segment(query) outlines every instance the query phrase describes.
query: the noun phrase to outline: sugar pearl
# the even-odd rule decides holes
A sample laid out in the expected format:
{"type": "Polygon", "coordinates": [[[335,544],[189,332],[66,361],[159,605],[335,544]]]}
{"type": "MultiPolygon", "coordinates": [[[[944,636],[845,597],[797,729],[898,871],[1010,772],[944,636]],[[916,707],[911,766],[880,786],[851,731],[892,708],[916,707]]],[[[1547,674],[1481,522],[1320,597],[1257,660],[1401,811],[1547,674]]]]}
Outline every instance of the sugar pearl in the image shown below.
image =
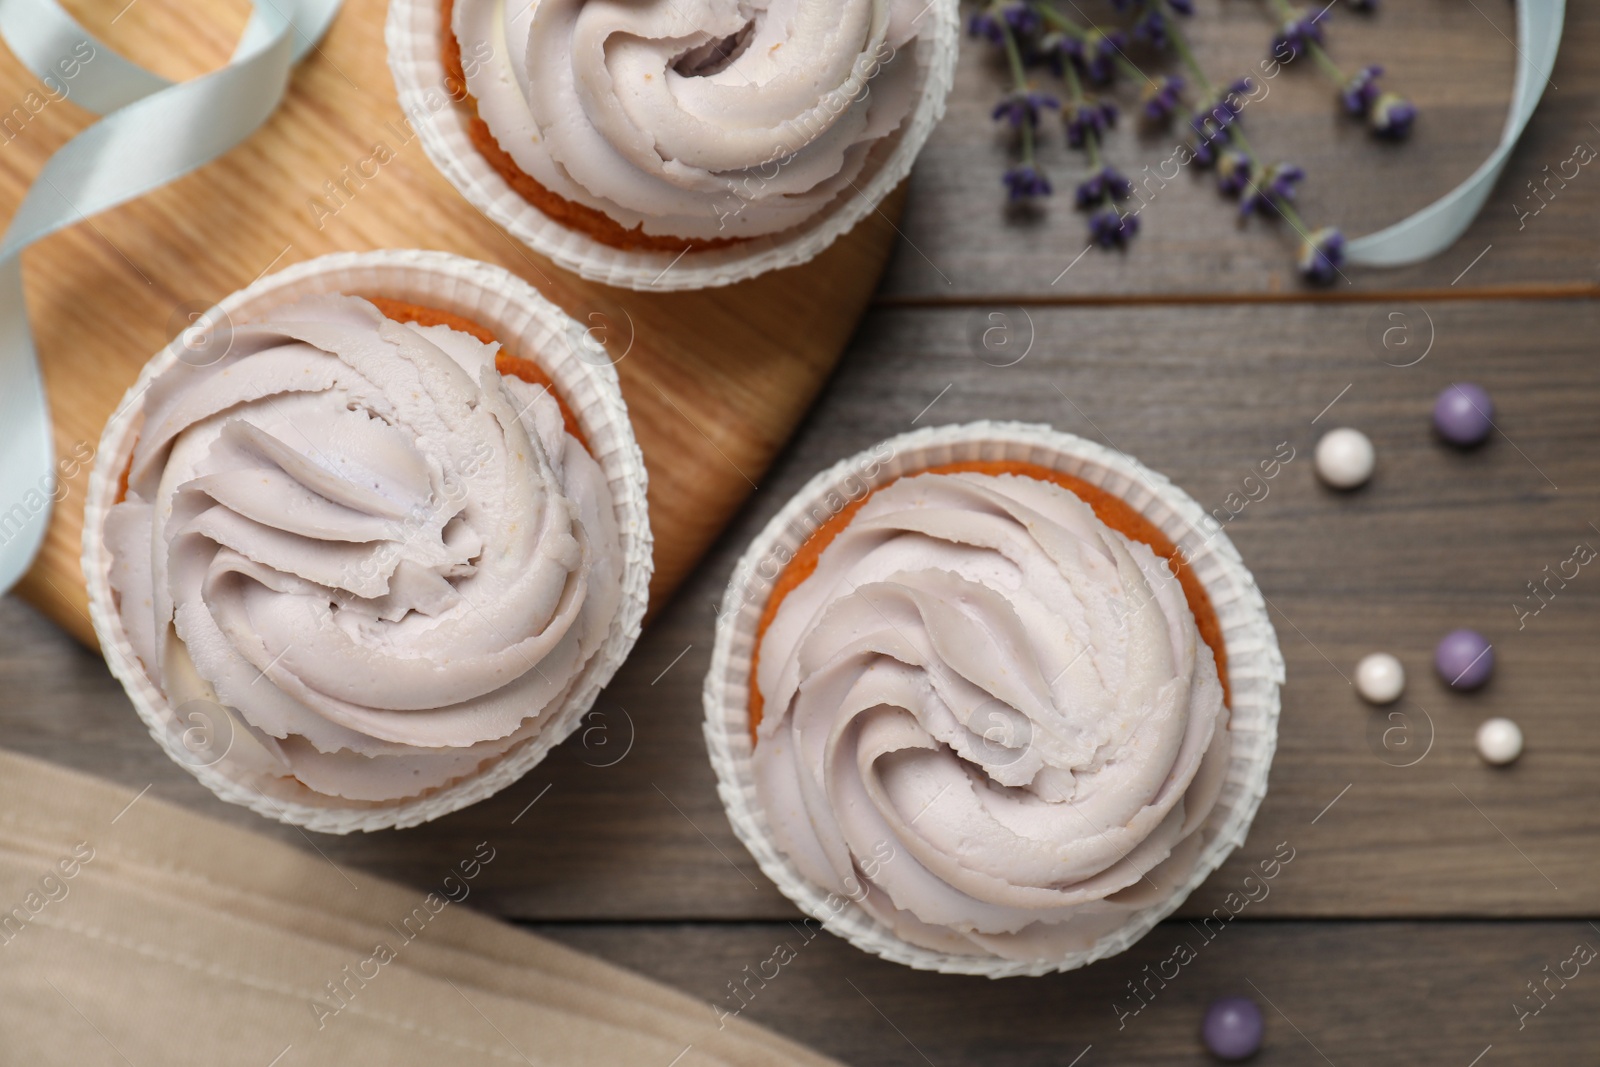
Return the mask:
{"type": "Polygon", "coordinates": [[[1474,383],[1456,383],[1443,390],[1437,397],[1433,412],[1433,423],[1439,434],[1448,441],[1459,446],[1466,447],[1478,444],[1486,438],[1493,427],[1494,405],[1486,390],[1474,383]]]}
{"type": "Polygon", "coordinates": [[[1362,485],[1370,479],[1375,465],[1375,452],[1371,440],[1360,431],[1350,428],[1340,428],[1328,432],[1319,441],[1315,449],[1314,464],[1319,477],[1329,486],[1340,489],[1351,489],[1362,485]]]}
{"type": "Polygon", "coordinates": [[[1210,1004],[1203,1019],[1202,1036],[1207,1049],[1217,1058],[1227,1061],[1243,1060],[1253,1055],[1260,1047],[1264,1029],[1264,1021],[1258,1006],[1249,997],[1221,997],[1210,1004]]]}
{"type": "Polygon", "coordinates": [[[1435,666],[1440,678],[1453,688],[1460,690],[1475,689],[1485,684],[1493,673],[1495,659],[1492,646],[1484,636],[1470,629],[1460,629],[1447,634],[1437,645],[1435,653],[1435,666]]]}
{"type": "Polygon", "coordinates": [[[1509,764],[1518,758],[1523,748],[1523,736],[1519,727],[1510,719],[1499,717],[1485,721],[1476,732],[1476,744],[1480,755],[1486,762],[1497,765],[1509,764]]]}
{"type": "Polygon", "coordinates": [[[1357,665],[1355,683],[1357,690],[1364,699],[1374,704],[1388,704],[1394,702],[1403,692],[1405,684],[1405,673],[1402,663],[1394,656],[1387,653],[1372,653],[1362,658],[1357,665]]]}

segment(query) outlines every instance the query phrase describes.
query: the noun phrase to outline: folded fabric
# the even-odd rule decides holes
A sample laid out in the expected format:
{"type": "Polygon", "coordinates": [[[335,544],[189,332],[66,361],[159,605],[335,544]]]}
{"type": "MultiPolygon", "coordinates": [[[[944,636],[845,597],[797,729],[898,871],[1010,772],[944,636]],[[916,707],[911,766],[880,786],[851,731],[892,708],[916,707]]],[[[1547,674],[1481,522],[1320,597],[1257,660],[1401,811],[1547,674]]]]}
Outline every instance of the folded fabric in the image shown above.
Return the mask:
{"type": "Polygon", "coordinates": [[[130,789],[0,751],[0,1064],[133,1064],[360,1065],[484,1064],[827,1065],[833,1062],[736,1018],[718,1021],[709,1005],[482,915],[459,902],[499,854],[536,846],[509,826],[503,838],[461,842],[461,856],[428,888],[401,887],[301,850],[210,821],[130,789]]]}

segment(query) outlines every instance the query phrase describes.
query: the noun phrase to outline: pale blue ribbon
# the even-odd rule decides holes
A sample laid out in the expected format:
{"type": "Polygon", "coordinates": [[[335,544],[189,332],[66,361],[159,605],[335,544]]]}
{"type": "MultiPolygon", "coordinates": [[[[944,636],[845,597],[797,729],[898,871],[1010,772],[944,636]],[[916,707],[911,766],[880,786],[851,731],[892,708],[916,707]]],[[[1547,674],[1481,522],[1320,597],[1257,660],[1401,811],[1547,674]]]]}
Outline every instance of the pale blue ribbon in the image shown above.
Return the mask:
{"type": "Polygon", "coordinates": [[[109,114],[74,137],[49,160],[19,206],[0,244],[0,592],[11,587],[29,566],[43,538],[57,486],[48,411],[26,311],[19,254],[31,244],[78,221],[149,192],[216,158],[249,136],[277,108],[293,65],[321,38],[339,7],[339,0],[258,0],[228,66],[177,85],[121,57],[86,31],[53,0],[0,0],[0,34],[27,69],[47,84],[65,87],[69,98],[89,110],[109,114]],[[69,79],[60,65],[82,55],[85,44],[93,50],[90,61],[76,63],[69,79]]]}
{"type": "Polygon", "coordinates": [[[1482,209],[1549,82],[1558,51],[1563,26],[1565,0],[1523,0],[1517,6],[1518,32],[1518,60],[1511,103],[1501,138],[1494,152],[1464,181],[1441,198],[1407,218],[1380,231],[1351,241],[1346,250],[1346,262],[1362,266],[1394,267],[1415,263],[1442,252],[1462,235],[1482,209]]]}

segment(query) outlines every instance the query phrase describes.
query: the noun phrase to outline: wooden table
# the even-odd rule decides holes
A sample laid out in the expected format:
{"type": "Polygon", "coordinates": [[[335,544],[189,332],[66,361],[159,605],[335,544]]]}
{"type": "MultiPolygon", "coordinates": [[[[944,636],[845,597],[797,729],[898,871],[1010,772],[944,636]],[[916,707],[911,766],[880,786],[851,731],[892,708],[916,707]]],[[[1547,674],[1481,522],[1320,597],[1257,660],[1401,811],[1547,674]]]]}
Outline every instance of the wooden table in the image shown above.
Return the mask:
{"type": "MultiPolygon", "coordinates": [[[[1483,216],[1457,245],[1425,265],[1389,273],[1349,270],[1349,284],[1308,292],[1291,275],[1289,241],[1257,223],[1241,234],[1204,179],[1174,181],[1151,205],[1132,251],[1083,257],[1083,222],[1061,197],[1037,220],[1008,217],[997,197],[1003,150],[987,117],[999,79],[981,50],[967,48],[952,109],[913,177],[901,248],[835,379],[744,510],[657,619],[600,703],[591,729],[496,799],[414,831],[315,842],[332,863],[421,885],[484,835],[510,842],[474,897],[481,907],[731,1008],[726,985],[796,935],[797,912],[767,882],[727,827],[701,743],[699,685],[709,660],[714,604],[742,545],[809,475],[835,459],[911,426],[991,417],[1042,421],[1126,449],[1215,507],[1282,441],[1297,450],[1284,472],[1227,527],[1270,601],[1290,671],[1272,788],[1246,844],[1181,911],[1127,954],[1066,976],[999,982],[915,973],[864,955],[830,936],[806,943],[745,1014],[855,1064],[1199,1064],[1198,1018],[1212,996],[1252,995],[1268,1016],[1263,1065],[1593,1063],[1600,1052],[1600,976],[1582,972],[1519,1024],[1515,1006],[1582,941],[1600,947],[1600,703],[1600,575],[1585,569],[1521,626],[1515,606],[1582,541],[1600,546],[1599,173],[1584,172],[1520,227],[1514,205],[1579,142],[1600,143],[1600,7],[1574,3],[1553,85],[1483,216]],[[1460,453],[1433,440],[1427,418],[1435,392],[1454,380],[1478,380],[1495,396],[1499,432],[1481,449],[1460,453]],[[1378,445],[1379,473],[1364,491],[1338,496],[1315,483],[1309,451],[1323,429],[1360,426],[1378,445]],[[1439,684],[1428,665],[1434,641],[1456,625],[1479,628],[1495,642],[1499,670],[1485,691],[1461,696],[1439,684]],[[1209,942],[1188,921],[1215,908],[1282,841],[1295,855],[1263,898],[1209,942]],[[1348,683],[1357,658],[1379,648],[1400,655],[1411,676],[1397,719],[1363,704],[1348,683]],[[1515,767],[1490,770],[1473,754],[1473,730],[1493,713],[1518,719],[1529,747],[1515,767]],[[1183,940],[1199,952],[1136,1016],[1126,984],[1165,962],[1183,940]],[[1432,347],[1409,368],[1373,339],[1397,320],[1432,347]],[[1002,321],[1031,349],[1010,367],[981,348],[983,330],[1002,321]]],[[[1303,213],[1359,233],[1406,214],[1467,174],[1498,133],[1513,66],[1511,7],[1502,0],[1390,0],[1372,23],[1340,12],[1329,28],[1339,56],[1382,63],[1424,111],[1412,145],[1376,146],[1341,122],[1309,71],[1287,71],[1249,120],[1259,148],[1306,165],[1303,213]]],[[[0,606],[0,744],[103,775],[309,848],[301,834],[221,804],[156,749],[98,659],[17,600],[0,606]]],[[[1216,72],[1251,70],[1271,30],[1253,3],[1219,0],[1194,20],[1201,51],[1216,72]]],[[[1119,129],[1110,152],[1123,165],[1163,159],[1170,141],[1119,129]]],[[[1059,186],[1070,186],[1072,161],[1049,147],[1059,186]]]]}

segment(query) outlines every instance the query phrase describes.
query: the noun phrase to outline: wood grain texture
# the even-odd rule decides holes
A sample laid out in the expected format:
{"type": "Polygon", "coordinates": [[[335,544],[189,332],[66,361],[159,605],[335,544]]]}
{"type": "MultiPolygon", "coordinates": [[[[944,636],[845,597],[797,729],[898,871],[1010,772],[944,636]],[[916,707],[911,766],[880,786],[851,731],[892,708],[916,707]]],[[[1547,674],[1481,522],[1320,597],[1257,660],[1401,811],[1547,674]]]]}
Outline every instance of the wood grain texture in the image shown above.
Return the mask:
{"type": "Polygon", "coordinates": [[[1512,1002],[1538,1007],[1524,983],[1543,979],[1583,942],[1600,951],[1600,935],[1588,922],[1410,923],[1252,923],[1241,919],[1236,927],[1213,932],[1211,942],[1186,923],[1164,923],[1129,951],[1085,970],[1043,978],[1002,980],[920,973],[867,956],[824,932],[809,942],[790,924],[537,926],[537,932],[673,985],[729,1012],[745,1001],[742,1015],[848,1062],[879,1067],[1130,1067],[1212,1067],[1198,1037],[1205,1006],[1216,996],[1242,995],[1256,999],[1265,1017],[1264,1047],[1249,1063],[1260,1067],[1369,1064],[1438,1067],[1592,1063],[1600,1041],[1600,984],[1592,963],[1564,986],[1552,979],[1544,1008],[1519,1024],[1512,1002]],[[1147,1005],[1137,1012],[1128,982],[1148,983],[1147,1005]],[[769,962],[779,945],[788,945],[795,957],[780,968],[769,962]],[[1179,967],[1172,961],[1179,944],[1192,945],[1193,960],[1179,967]],[[763,985],[747,976],[757,971],[773,977],[763,985]],[[743,981],[749,992],[736,995],[727,985],[743,981]]]}
{"type": "MultiPolygon", "coordinates": [[[[1288,841],[1299,857],[1252,913],[1263,916],[1573,916],[1600,912],[1599,737],[1592,728],[1593,694],[1600,686],[1600,578],[1586,568],[1520,631],[1513,605],[1581,540],[1599,546],[1600,368],[1591,357],[1600,312],[1591,301],[1453,303],[1431,308],[1434,350],[1412,368],[1388,367],[1366,346],[1367,323],[1390,305],[1035,310],[1033,350],[1013,367],[994,367],[976,357],[989,311],[874,311],[811,417],[698,571],[645,635],[581,731],[518,785],[487,802],[409,832],[317,841],[330,858],[421,885],[460,845],[514,824],[527,849],[507,857],[481,889],[484,908],[520,919],[780,919],[796,915],[731,834],[703,748],[699,689],[709,661],[715,606],[738,552],[816,469],[913,425],[1002,417],[1044,422],[1130,451],[1212,508],[1220,508],[1255,465],[1287,441],[1296,451],[1265,496],[1226,525],[1269,600],[1289,667],[1280,740],[1267,798],[1245,847],[1184,908],[1192,916],[1212,910],[1278,842],[1288,841]],[[1478,451],[1460,452],[1433,441],[1427,415],[1437,389],[1458,378],[1483,382],[1497,401],[1500,433],[1478,451]],[[1368,488],[1346,496],[1322,489],[1311,473],[1310,446],[1332,425],[1361,426],[1378,444],[1379,472],[1368,488]],[[1497,677],[1477,694],[1448,692],[1429,668],[1432,645],[1448,628],[1478,627],[1497,644],[1497,677]],[[1381,648],[1401,656],[1411,677],[1400,720],[1362,704],[1346,680],[1359,656],[1381,648]],[[1513,716],[1527,733],[1527,752],[1513,768],[1489,770],[1471,748],[1476,725],[1493,713],[1513,716]]],[[[95,661],[27,623],[23,608],[10,607],[12,639],[1,661],[0,737],[11,747],[85,768],[254,825],[261,820],[218,803],[148,742],[116,685],[95,661]]],[[[260,829],[299,841],[297,831],[261,824],[260,829]]]]}
{"type": "MultiPolygon", "coordinates": [[[[1314,293],[1298,288],[1281,235],[1236,230],[1205,176],[1173,182],[1151,206],[1140,241],[1126,255],[1091,254],[1051,286],[1082,245],[1082,219],[1059,197],[1042,220],[1007,219],[997,193],[1004,150],[987,115],[1000,81],[968,47],[951,111],[913,176],[904,232],[882,292],[817,405],[769,470],[724,485],[726,510],[753,495],[655,621],[579,733],[519,784],[487,802],[413,831],[315,840],[218,801],[154,746],[100,659],[17,599],[0,599],[0,744],[108,777],[324,854],[328,862],[422,885],[485,832],[508,844],[475,893],[474,904],[729,1008],[727,984],[768,959],[799,914],[762,876],[726,825],[699,729],[716,600],[742,547],[809,476],[841,457],[911,426],[993,417],[1041,421],[1128,450],[1215,509],[1285,440],[1297,458],[1226,527],[1271,601],[1290,674],[1270,792],[1246,844],[1182,909],[1197,924],[1225,902],[1281,841],[1296,851],[1269,889],[1120,1029],[1115,1006],[1194,929],[1167,922],[1127,953],[1066,976],[1000,982],[908,972],[821,934],[752,1001],[744,1016],[861,1065],[1206,1064],[1195,1036],[1205,1002],[1221,994],[1257,996],[1268,1017],[1262,1064],[1397,1063],[1458,1067],[1594,1061],[1600,984],[1587,969],[1520,1030],[1511,1004],[1580,940],[1600,946],[1587,917],[1600,912],[1600,737],[1593,729],[1600,578],[1587,567],[1521,627],[1514,606],[1582,540],[1600,547],[1600,365],[1596,364],[1599,178],[1588,170],[1520,231],[1512,204],[1580,139],[1600,145],[1600,9],[1574,2],[1553,85],[1482,219],[1438,261],[1395,272],[1350,272],[1352,284],[1314,293]],[[1456,379],[1481,381],[1497,400],[1499,432],[1480,450],[1459,453],[1432,440],[1426,416],[1436,390],[1456,379]],[[1326,492],[1312,478],[1309,447],[1334,425],[1360,426],[1380,450],[1375,482],[1350,496],[1326,492]],[[1497,677],[1479,694],[1449,693],[1427,666],[1437,636],[1465,624],[1496,641],[1497,677]],[[1411,674],[1401,720],[1363,705],[1346,682],[1356,660],[1376,648],[1396,652],[1411,674]],[[1518,719],[1529,749],[1511,769],[1485,769],[1471,751],[1474,728],[1492,713],[1518,719]]],[[[1360,232],[1397,219],[1451,186],[1486,153],[1502,121],[1514,57],[1510,3],[1388,0],[1370,24],[1336,7],[1329,33],[1341,62],[1379,61],[1425,111],[1413,144],[1390,152],[1342,123],[1322,82],[1291,69],[1248,120],[1263,150],[1307,166],[1306,215],[1360,232]]],[[[147,315],[114,317],[128,344],[108,347],[83,313],[83,292],[116,309],[216,298],[251,279],[281,247],[241,249],[259,221],[239,208],[293,191],[297,210],[329,174],[286,167],[277,149],[219,183],[206,172],[96,223],[138,266],[85,226],[29,255],[30,298],[46,354],[88,345],[86,377],[119,372],[122,352],[150,353],[170,333],[147,315]]],[[[579,314],[617,310],[541,263],[531,264],[456,197],[412,144],[320,232],[304,217],[288,257],[390,243],[389,202],[415,203],[433,246],[473,252],[524,274],[579,314]]],[[[361,158],[394,110],[386,72],[345,85],[376,40],[377,0],[354,0],[323,51],[297,75],[288,108],[255,139],[282,148],[291,128],[349,149],[330,168],[361,158]]],[[[91,10],[91,24],[173,76],[191,75],[224,57],[246,11],[190,29],[162,0],[143,0],[113,28],[111,6],[91,10]]],[[[687,406],[652,457],[653,509],[677,502],[707,538],[722,522],[660,489],[716,466],[700,430],[724,447],[776,448],[788,426],[722,422],[724,409],[687,406]]],[[[1201,0],[1195,31],[1218,79],[1253,68],[1272,32],[1259,3],[1201,0]]],[[[84,118],[54,103],[0,153],[0,204],[84,118]]],[[[705,378],[695,352],[677,349],[620,365],[634,410],[705,378]]],[[[756,344],[798,345],[797,333],[849,330],[850,320],[775,281],[773,297],[816,310],[802,328],[765,340],[728,305],[708,312],[706,332],[756,344]]],[[[728,406],[780,395],[791,373],[729,349],[715,387],[728,406]]],[[[1172,142],[1120,129],[1111,156],[1129,169],[1164,158],[1172,142]]],[[[656,330],[673,321],[669,298],[641,312],[656,330]]],[[[1051,148],[1058,188],[1073,180],[1066,156],[1051,148]]],[[[0,86],[21,92],[14,67],[0,63],[0,86]]]]}
{"type": "MultiPolygon", "coordinates": [[[[716,1026],[712,1004],[731,1011],[729,982],[742,982],[787,942],[797,954],[765,987],[755,986],[741,1015],[853,1064],[1001,1067],[1062,1067],[1089,1048],[1075,1067],[1103,1064],[1205,1065],[1195,1037],[1202,1011],[1213,996],[1243,994],[1262,1002],[1268,1032],[1259,1064],[1366,1063],[1464,1067],[1493,1044],[1482,1063],[1589,1063],[1600,1044],[1600,985],[1587,968],[1519,1030],[1513,1002],[1532,1007],[1526,984],[1569,957],[1579,941],[1600,947],[1600,936],[1588,921],[1280,921],[1318,879],[1341,879],[1341,865],[1314,865],[1355,820],[1348,795],[1316,826],[1295,830],[1295,857],[1273,882],[1271,892],[1224,928],[1166,922],[1128,952],[1069,975],[1000,981],[913,972],[868,956],[826,933],[806,941],[792,909],[776,908],[783,921],[713,923],[628,921],[534,923],[532,930],[674,986],[706,1002],[706,1026],[716,1026]],[[1132,1010],[1126,983],[1147,981],[1147,966],[1170,979],[1121,1027],[1117,1010],[1132,1010]],[[1174,977],[1173,955],[1182,942],[1196,954],[1174,977]]],[[[517,886],[571,878],[593,890],[623,881],[636,890],[636,902],[701,894],[719,906],[735,895],[738,878],[715,852],[719,847],[765,885],[726,830],[709,788],[691,788],[704,759],[683,729],[680,775],[640,750],[609,770],[580,762],[608,760],[601,745],[565,745],[528,781],[474,811],[495,808],[495,820],[348,840],[316,836],[315,846],[339,865],[360,864],[427,886],[473,832],[491,826],[513,877],[477,888],[471,904],[495,914],[515,899],[517,886]],[[661,798],[651,807],[627,787],[612,801],[603,776],[649,759],[679,806],[709,833],[710,841],[658,817],[671,809],[661,798]],[[668,840],[651,849],[617,826],[629,821],[668,840]]],[[[156,751],[97,657],[15,598],[0,599],[0,727],[7,746],[91,770],[125,784],[131,801],[143,788],[311,850],[298,833],[222,804],[156,751]]],[[[1414,812],[1398,807],[1359,813],[1376,835],[1414,812]]],[[[1537,902],[1538,892],[1520,883],[1503,887],[1512,908],[1537,902]]],[[[653,658],[670,624],[671,610],[642,645],[653,658]]],[[[1359,874],[1384,880],[1370,869],[1337,882],[1355,898],[1359,874]]],[[[1281,763],[1267,812],[1282,794],[1286,767],[1281,763]]],[[[1392,846],[1383,859],[1402,862],[1410,849],[1392,846]]],[[[1213,877],[1231,885],[1237,869],[1213,877]]]]}
{"type": "MultiPolygon", "coordinates": [[[[979,299],[1084,300],[1197,296],[1326,298],[1394,290],[1506,292],[1595,291],[1600,220],[1600,172],[1592,165],[1538,193],[1550,203],[1522,222],[1518,216],[1543,204],[1527,186],[1557,171],[1580,141],[1600,150],[1600,66],[1600,6],[1573,2],[1551,87],[1478,220],[1455,245],[1427,263],[1393,270],[1345,268],[1346,277],[1327,289],[1307,289],[1293,271],[1297,238],[1287,226],[1259,218],[1239,226],[1236,205],[1215,192],[1215,173],[1189,166],[1169,182],[1158,181],[1162,162],[1172,157],[1181,131],[1150,130],[1137,123],[1139,86],[1124,78],[1110,93],[1124,114],[1106,147],[1106,158],[1140,184],[1151,174],[1139,235],[1127,251],[1092,250],[1063,275],[1087,244],[1085,215],[1073,209],[1072,189],[1088,169],[1082,152],[1065,149],[1059,121],[1046,122],[1041,159],[1055,182],[1057,194],[1038,212],[1007,210],[1000,178],[1012,147],[988,115],[1008,81],[993,50],[969,42],[963,49],[949,116],[931,138],[913,178],[912,206],[902,226],[911,246],[899,254],[884,286],[884,300],[926,303],[979,299]]],[[[1308,171],[1297,201],[1308,226],[1339,225],[1351,238],[1399,221],[1455,186],[1487,157],[1504,124],[1516,58],[1514,6],[1505,2],[1463,4],[1452,0],[1388,0],[1370,17],[1333,4],[1326,23],[1330,53],[1350,73],[1370,62],[1386,67],[1385,85],[1416,100],[1422,111],[1411,138],[1400,145],[1376,140],[1340,112],[1332,85],[1304,59],[1265,80],[1260,69],[1274,31],[1270,4],[1245,0],[1201,0],[1189,26],[1200,59],[1218,86],[1254,73],[1266,93],[1242,114],[1253,146],[1265,161],[1289,160],[1308,171]]],[[[1086,2],[1061,7],[1080,21],[1112,18],[1110,5],[1086,2]]],[[[1041,71],[1039,85],[1060,92],[1059,82],[1041,71]]],[[[1179,71],[1162,58],[1152,68],[1179,71]]]]}
{"type": "MultiPolygon", "coordinates": [[[[268,271],[327,252],[390,247],[438,248],[497,264],[525,278],[602,337],[615,359],[651,480],[649,506],[657,544],[652,600],[658,603],[675,587],[755,484],[832,369],[875,285],[894,239],[900,195],[811,264],[724,289],[697,293],[634,293],[583,282],[516,244],[465,201],[432,166],[399,109],[385,61],[382,0],[350,0],[321,44],[296,71],[282,107],[255,135],[228,155],[159,191],[51,238],[24,257],[29,306],[53,411],[58,456],[94,448],[104,422],[145,361],[187,323],[182,312],[204,307],[268,271]],[[380,144],[395,156],[365,180],[352,169],[379,156],[380,144]]],[[[85,26],[169,77],[191,77],[225,60],[243,20],[239,4],[207,3],[203,17],[178,0],[141,0],[119,19],[124,2],[81,4],[85,26]]],[[[18,590],[83,640],[93,642],[78,563],[85,468],[68,482],[38,562],[18,590]]],[[[50,153],[89,121],[69,95],[0,133],[0,213],[10,214],[50,153]]],[[[23,101],[38,83],[9,55],[0,65],[0,101],[23,101]]]]}

